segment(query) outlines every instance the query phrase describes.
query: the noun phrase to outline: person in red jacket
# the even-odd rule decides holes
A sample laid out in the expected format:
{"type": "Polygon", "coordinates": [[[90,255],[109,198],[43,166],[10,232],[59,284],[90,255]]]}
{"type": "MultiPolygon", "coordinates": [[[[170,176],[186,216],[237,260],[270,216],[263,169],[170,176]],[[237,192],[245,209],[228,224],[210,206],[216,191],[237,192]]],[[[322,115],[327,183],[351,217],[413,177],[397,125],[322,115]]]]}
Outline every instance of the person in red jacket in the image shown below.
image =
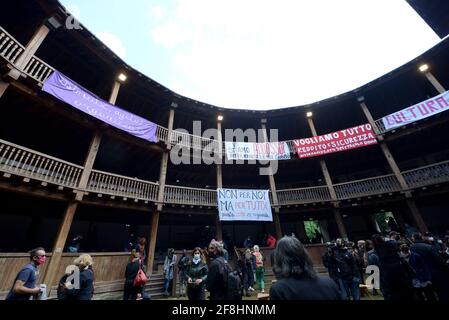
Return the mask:
{"type": "Polygon", "coordinates": [[[275,248],[276,244],[276,238],[270,234],[267,239],[267,246],[271,248],[275,248]]]}

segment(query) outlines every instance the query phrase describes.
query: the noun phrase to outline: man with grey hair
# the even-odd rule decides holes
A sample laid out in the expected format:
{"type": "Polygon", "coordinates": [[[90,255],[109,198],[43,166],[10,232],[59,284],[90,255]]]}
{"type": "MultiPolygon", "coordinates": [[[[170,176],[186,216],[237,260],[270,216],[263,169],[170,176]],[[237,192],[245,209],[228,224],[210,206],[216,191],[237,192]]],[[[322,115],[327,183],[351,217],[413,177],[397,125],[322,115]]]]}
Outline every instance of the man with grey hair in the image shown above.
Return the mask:
{"type": "Polygon", "coordinates": [[[208,249],[208,257],[210,258],[210,262],[208,275],[206,285],[207,290],[210,292],[210,300],[225,300],[226,296],[226,292],[225,273],[224,266],[226,262],[223,257],[223,243],[214,239],[210,243],[208,249]]]}

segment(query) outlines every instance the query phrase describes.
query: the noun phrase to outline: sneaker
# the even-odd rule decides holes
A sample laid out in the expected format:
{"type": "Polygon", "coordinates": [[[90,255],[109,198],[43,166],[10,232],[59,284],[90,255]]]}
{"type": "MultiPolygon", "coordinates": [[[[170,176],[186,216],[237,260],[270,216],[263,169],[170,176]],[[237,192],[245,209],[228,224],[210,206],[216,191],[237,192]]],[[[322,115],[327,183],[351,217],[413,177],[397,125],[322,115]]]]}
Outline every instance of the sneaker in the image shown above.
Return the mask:
{"type": "Polygon", "coordinates": [[[265,290],[263,289],[262,288],[261,293],[265,293],[265,290]]]}
{"type": "Polygon", "coordinates": [[[256,291],[255,290],[254,288],[250,287],[247,289],[252,292],[256,291]]]}

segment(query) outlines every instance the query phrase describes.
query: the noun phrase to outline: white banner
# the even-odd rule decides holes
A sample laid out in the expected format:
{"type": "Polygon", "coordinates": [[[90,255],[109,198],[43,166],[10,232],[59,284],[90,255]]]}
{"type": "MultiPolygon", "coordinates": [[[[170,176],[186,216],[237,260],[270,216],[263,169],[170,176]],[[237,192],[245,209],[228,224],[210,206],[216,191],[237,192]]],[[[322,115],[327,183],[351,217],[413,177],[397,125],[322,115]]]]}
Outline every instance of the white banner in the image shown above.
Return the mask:
{"type": "Polygon", "coordinates": [[[286,160],[290,159],[290,151],[288,146],[286,142],[257,143],[237,142],[225,142],[226,155],[229,160],[286,160]]]}
{"type": "Polygon", "coordinates": [[[402,110],[386,116],[381,119],[387,131],[395,128],[403,126],[434,115],[445,111],[449,109],[449,91],[446,92],[425,101],[402,110]]]}
{"type": "Polygon", "coordinates": [[[269,196],[269,190],[255,190],[233,189],[217,189],[217,198],[220,221],[273,221],[270,201],[269,196]]]}

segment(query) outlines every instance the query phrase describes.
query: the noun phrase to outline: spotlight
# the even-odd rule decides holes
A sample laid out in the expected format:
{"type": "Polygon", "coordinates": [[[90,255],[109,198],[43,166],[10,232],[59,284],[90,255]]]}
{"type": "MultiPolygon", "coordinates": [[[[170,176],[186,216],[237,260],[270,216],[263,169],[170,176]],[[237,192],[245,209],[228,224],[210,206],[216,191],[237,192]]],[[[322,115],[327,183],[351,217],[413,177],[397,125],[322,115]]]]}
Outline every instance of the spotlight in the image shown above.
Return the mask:
{"type": "Polygon", "coordinates": [[[127,76],[123,73],[120,73],[118,76],[118,80],[121,82],[125,82],[127,80],[127,76]]]}
{"type": "Polygon", "coordinates": [[[311,118],[313,115],[313,113],[311,112],[307,112],[306,114],[307,118],[311,118]]]}
{"type": "Polygon", "coordinates": [[[429,68],[427,64],[424,64],[420,66],[419,69],[420,72],[424,72],[428,70],[429,68]]]}
{"type": "Polygon", "coordinates": [[[222,120],[223,122],[224,117],[221,115],[220,114],[217,118],[217,120],[221,122],[222,120]]]}

